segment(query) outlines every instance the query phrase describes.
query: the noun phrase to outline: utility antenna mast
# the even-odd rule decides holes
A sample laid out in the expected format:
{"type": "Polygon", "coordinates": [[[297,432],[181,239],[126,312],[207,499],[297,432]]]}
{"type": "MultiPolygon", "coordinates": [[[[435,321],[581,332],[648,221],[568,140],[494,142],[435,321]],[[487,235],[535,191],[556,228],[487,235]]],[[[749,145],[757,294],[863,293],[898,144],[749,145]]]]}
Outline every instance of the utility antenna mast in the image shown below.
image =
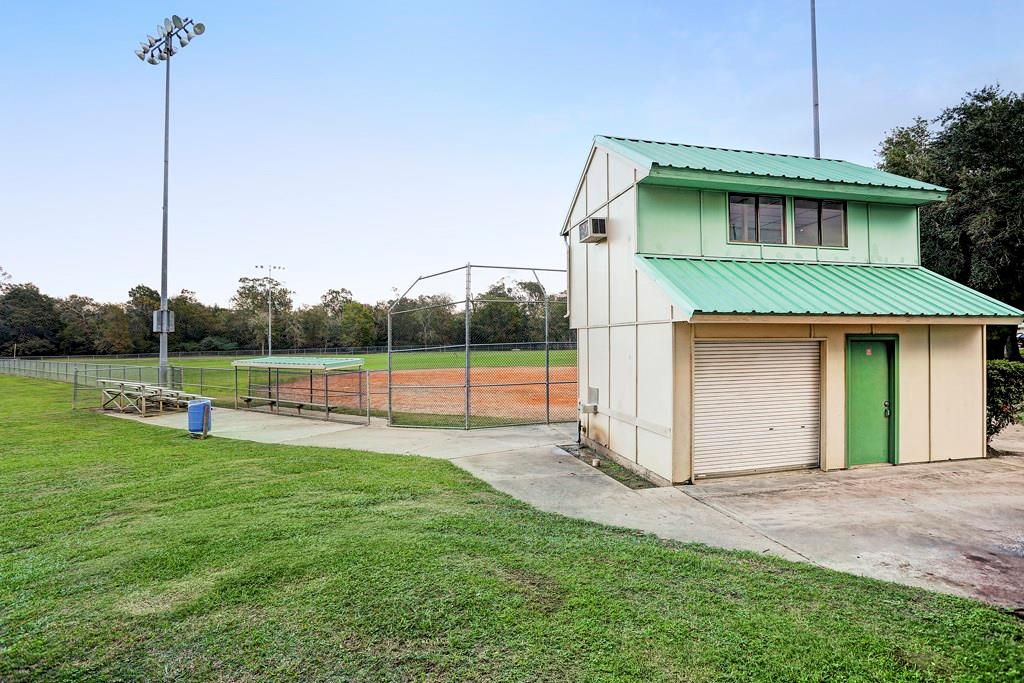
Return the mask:
{"type": "Polygon", "coordinates": [[[811,44],[812,84],[813,116],[813,134],[814,154],[815,158],[821,158],[820,139],[819,106],[818,79],[816,36],[816,13],[815,0],[810,0],[811,44]]]}

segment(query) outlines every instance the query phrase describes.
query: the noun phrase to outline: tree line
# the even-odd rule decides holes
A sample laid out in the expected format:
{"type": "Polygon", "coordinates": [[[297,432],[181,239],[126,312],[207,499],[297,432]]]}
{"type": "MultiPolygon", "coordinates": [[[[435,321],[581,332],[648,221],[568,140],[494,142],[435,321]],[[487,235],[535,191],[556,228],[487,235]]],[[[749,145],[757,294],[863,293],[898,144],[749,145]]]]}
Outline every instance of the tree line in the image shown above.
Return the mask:
{"type": "MultiPolygon", "coordinates": [[[[294,306],[292,292],[275,279],[242,277],[229,307],[203,304],[190,289],[169,298],[169,308],[175,313],[175,332],[168,337],[171,352],[206,352],[264,348],[267,340],[268,295],[273,309],[273,345],[278,348],[358,347],[386,345],[388,311],[395,299],[368,304],[356,301],[348,289],[329,289],[316,305],[294,306]]],[[[13,283],[11,276],[0,267],[0,356],[71,355],[154,353],[158,350],[158,336],[152,332],[152,312],[159,308],[159,292],[143,283],[130,289],[126,302],[104,303],[85,296],[52,297],[31,283],[13,283]]],[[[566,294],[562,292],[545,297],[535,282],[499,282],[475,299],[471,319],[472,343],[520,343],[544,341],[544,299],[548,301],[549,339],[555,342],[572,340],[566,317],[566,294]]],[[[395,346],[429,346],[463,344],[464,320],[462,305],[445,295],[422,295],[400,301],[393,319],[393,337],[395,346]]]]}

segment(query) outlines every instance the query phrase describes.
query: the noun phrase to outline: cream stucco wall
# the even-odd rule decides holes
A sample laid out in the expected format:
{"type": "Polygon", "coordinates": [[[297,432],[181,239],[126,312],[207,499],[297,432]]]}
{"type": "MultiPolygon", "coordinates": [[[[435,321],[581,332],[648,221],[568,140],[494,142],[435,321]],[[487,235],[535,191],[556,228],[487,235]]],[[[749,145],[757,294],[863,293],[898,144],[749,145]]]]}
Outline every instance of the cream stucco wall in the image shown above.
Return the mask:
{"type": "Polygon", "coordinates": [[[931,461],[984,456],[986,449],[985,426],[986,413],[985,392],[985,328],[935,325],[930,330],[930,361],[931,461]]]}
{"type": "Polygon", "coordinates": [[[641,171],[627,161],[600,148],[594,148],[570,214],[572,225],[592,215],[607,218],[607,240],[592,244],[581,244],[572,230],[569,235],[570,326],[577,330],[580,401],[585,401],[590,387],[598,390],[598,413],[581,415],[584,436],[616,453],[621,459],[668,481],[673,479],[673,397],[674,393],[672,304],[662,290],[636,269],[636,180],[641,171]]]}
{"type": "MultiPolygon", "coordinates": [[[[674,362],[678,392],[675,397],[675,425],[689,424],[692,392],[688,380],[692,363],[692,340],[708,339],[816,339],[822,344],[822,419],[821,430],[822,468],[828,470],[846,468],[846,340],[848,335],[864,334],[895,335],[898,339],[898,464],[981,457],[985,455],[984,325],[912,325],[779,324],[744,322],[740,323],[676,323],[674,362]]],[[[691,478],[691,440],[688,431],[678,430],[674,445],[673,477],[676,482],[691,478]]]]}

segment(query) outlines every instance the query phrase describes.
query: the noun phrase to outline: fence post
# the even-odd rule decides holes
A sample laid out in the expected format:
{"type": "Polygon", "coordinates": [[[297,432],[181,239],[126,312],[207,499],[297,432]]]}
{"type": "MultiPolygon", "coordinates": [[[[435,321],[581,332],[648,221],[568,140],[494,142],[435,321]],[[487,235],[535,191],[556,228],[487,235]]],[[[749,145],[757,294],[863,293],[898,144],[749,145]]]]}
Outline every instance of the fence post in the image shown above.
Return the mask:
{"type": "Polygon", "coordinates": [[[466,297],[464,311],[465,343],[465,414],[464,418],[465,422],[464,428],[468,430],[470,427],[470,402],[471,398],[470,379],[470,368],[471,364],[470,355],[470,339],[471,335],[470,320],[470,310],[472,293],[471,286],[471,263],[466,263],[466,297]]]}
{"type": "Polygon", "coordinates": [[[544,291],[544,335],[545,357],[545,383],[546,399],[545,403],[546,411],[546,423],[550,425],[551,419],[550,415],[551,409],[550,401],[551,397],[550,352],[549,329],[549,298],[544,291]]]}
{"type": "Polygon", "coordinates": [[[237,366],[233,366],[234,384],[234,409],[237,410],[238,408],[238,370],[237,366]]]}
{"type": "Polygon", "coordinates": [[[328,372],[325,370],[323,374],[324,378],[324,390],[325,412],[325,421],[329,421],[330,414],[329,393],[329,381],[328,372]]]}
{"type": "Polygon", "coordinates": [[[389,426],[393,426],[392,397],[392,312],[389,307],[388,313],[387,330],[387,417],[389,426]]]}
{"type": "Polygon", "coordinates": [[[200,367],[199,370],[199,394],[204,396],[204,368],[200,367]]]}
{"type": "Polygon", "coordinates": [[[78,374],[77,368],[74,372],[73,386],[72,397],[72,411],[76,410],[77,404],[78,374]]]}
{"type": "Polygon", "coordinates": [[[368,370],[364,370],[365,375],[366,397],[366,424],[369,425],[371,420],[371,410],[372,398],[371,394],[370,371],[368,370]]]}

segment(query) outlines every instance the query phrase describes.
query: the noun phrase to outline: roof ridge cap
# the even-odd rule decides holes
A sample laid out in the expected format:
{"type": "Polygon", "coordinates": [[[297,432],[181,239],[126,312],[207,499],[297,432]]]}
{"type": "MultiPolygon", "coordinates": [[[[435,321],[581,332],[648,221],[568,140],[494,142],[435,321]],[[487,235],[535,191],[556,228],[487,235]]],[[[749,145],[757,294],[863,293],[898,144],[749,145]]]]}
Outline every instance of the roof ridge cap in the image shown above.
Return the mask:
{"type": "Polygon", "coordinates": [[[722,147],[707,145],[700,145],[689,143],[672,142],[600,134],[595,137],[624,142],[633,142],[700,149],[762,155],[803,159],[814,161],[825,161],[858,165],[846,160],[785,153],[722,147]]]}

